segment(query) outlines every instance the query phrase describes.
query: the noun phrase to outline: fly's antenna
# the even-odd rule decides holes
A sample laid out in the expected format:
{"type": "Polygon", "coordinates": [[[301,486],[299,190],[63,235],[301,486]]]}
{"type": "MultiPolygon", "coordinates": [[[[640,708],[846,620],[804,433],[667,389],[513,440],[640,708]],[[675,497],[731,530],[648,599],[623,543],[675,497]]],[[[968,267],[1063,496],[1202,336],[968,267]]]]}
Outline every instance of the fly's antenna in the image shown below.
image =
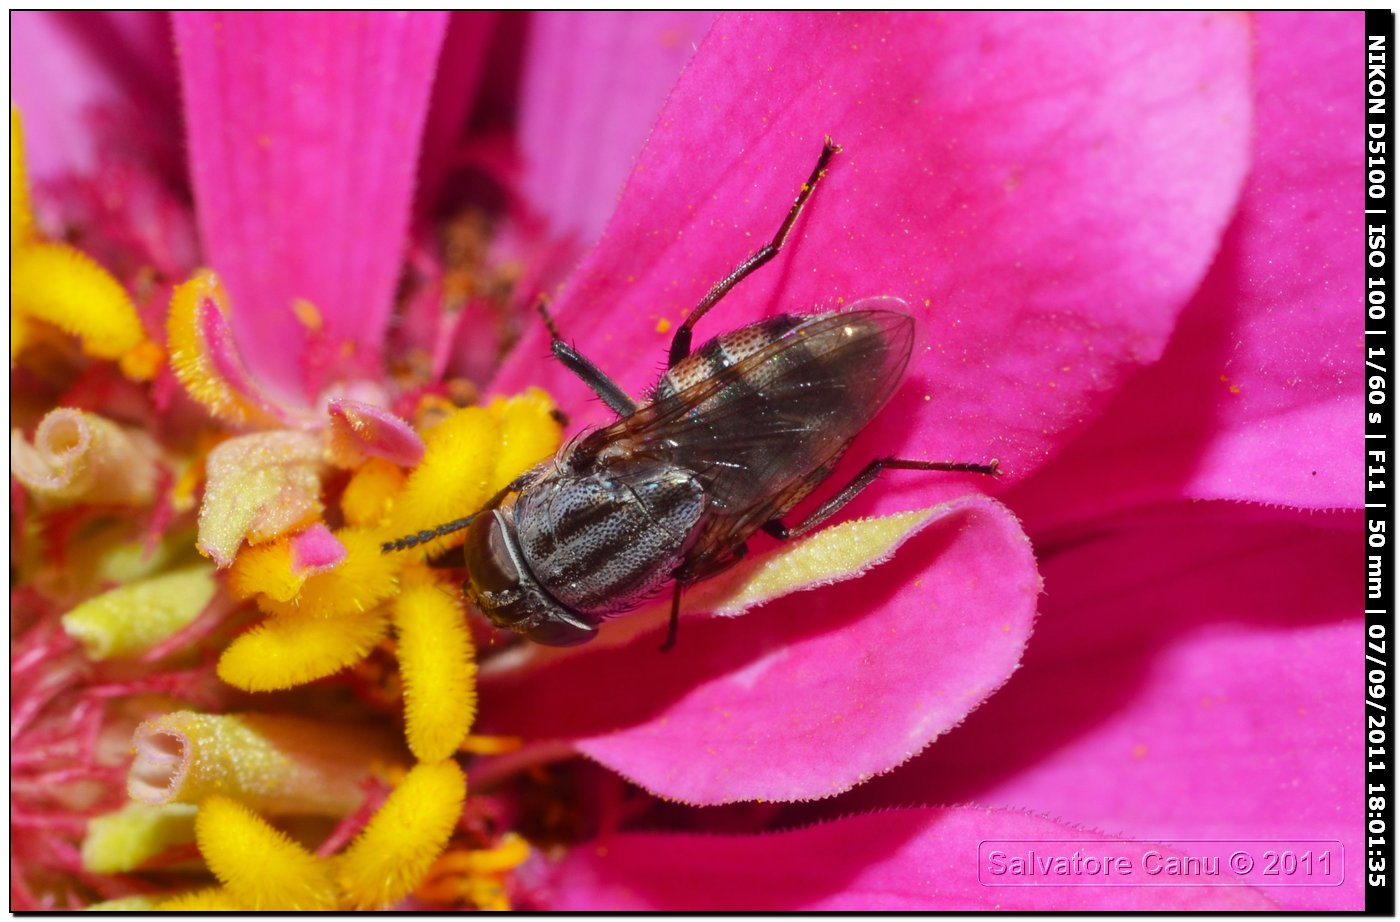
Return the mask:
{"type": "Polygon", "coordinates": [[[434,528],[421,531],[415,534],[399,538],[382,544],[381,551],[387,553],[411,548],[444,535],[453,533],[467,528],[477,516],[473,515],[442,524],[434,528]]]}
{"type": "Polygon", "coordinates": [[[510,493],[517,492],[526,486],[539,476],[536,468],[522,474],[497,492],[482,509],[470,516],[450,521],[429,529],[381,544],[381,552],[386,553],[407,549],[445,535],[466,529],[480,515],[498,507],[510,493]]]}

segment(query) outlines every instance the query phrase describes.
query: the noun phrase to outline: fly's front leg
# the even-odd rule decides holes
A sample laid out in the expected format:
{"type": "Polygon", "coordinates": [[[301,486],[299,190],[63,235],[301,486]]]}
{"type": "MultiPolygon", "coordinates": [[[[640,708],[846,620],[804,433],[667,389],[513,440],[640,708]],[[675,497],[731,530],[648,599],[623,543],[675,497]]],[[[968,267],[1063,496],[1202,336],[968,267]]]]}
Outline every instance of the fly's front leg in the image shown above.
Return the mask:
{"type": "Polygon", "coordinates": [[[703,316],[742,280],[775,257],[781,249],[804,206],[824,173],[831,157],[841,149],[829,136],[824,139],[823,149],[811,174],[802,187],[784,221],[771,241],[714,286],[678,328],[671,344],[668,359],[668,367],[675,365],[689,354],[692,340],[692,328],[703,316]]]}
{"type": "MultiPolygon", "coordinates": [[[[667,652],[675,646],[677,640],[680,610],[680,599],[684,586],[698,578],[693,570],[681,569],[676,571],[667,637],[660,648],[660,652],[667,652]]],[[[748,549],[747,542],[738,545],[731,549],[731,557],[729,563],[720,566],[700,578],[719,572],[746,556],[748,549]]]]}
{"type": "Polygon", "coordinates": [[[676,644],[678,633],[680,601],[683,585],[678,578],[674,583],[667,637],[659,649],[663,653],[670,651],[676,644]]]}
{"type": "Polygon", "coordinates": [[[967,462],[935,462],[885,458],[872,461],[835,496],[809,515],[797,525],[790,528],[777,519],[765,523],[761,528],[768,534],[781,540],[798,537],[816,528],[846,505],[875,481],[884,469],[923,470],[975,473],[999,477],[999,464],[995,459],[986,464],[967,462]]]}
{"type": "Polygon", "coordinates": [[[537,308],[551,336],[551,348],[554,356],[601,398],[603,402],[621,416],[628,416],[635,412],[637,406],[623,390],[592,362],[563,340],[555,323],[548,311],[546,298],[541,295],[537,308]]]}

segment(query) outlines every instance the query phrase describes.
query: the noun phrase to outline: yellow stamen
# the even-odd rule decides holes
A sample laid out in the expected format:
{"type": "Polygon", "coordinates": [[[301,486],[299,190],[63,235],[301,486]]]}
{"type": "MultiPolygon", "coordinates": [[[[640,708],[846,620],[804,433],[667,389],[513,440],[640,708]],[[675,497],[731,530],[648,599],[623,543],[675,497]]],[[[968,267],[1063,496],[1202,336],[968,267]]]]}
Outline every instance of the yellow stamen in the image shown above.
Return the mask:
{"type": "Polygon", "coordinates": [[[144,371],[149,378],[159,366],[160,348],[147,341],[135,308],[122,285],[94,261],[76,249],[60,244],[32,242],[11,252],[11,310],[28,318],[40,320],[79,338],[84,352],[92,357],[117,361],[130,353],[136,353],[122,365],[128,375],[144,371]]]}
{"type": "Polygon", "coordinates": [[[321,313],[311,301],[303,298],[294,298],[292,306],[293,314],[301,325],[310,332],[318,332],[322,330],[324,323],[321,313]]]}
{"type": "Polygon", "coordinates": [[[365,657],[387,633],[388,622],[383,610],[348,613],[332,618],[321,618],[298,614],[273,617],[235,639],[221,656],[217,669],[219,677],[229,684],[246,691],[272,691],[286,689],[335,674],[365,657]]]}
{"type": "Polygon", "coordinates": [[[308,576],[297,595],[289,601],[280,601],[268,596],[259,597],[258,604],[262,610],[272,615],[330,618],[367,611],[392,596],[397,588],[398,572],[404,561],[402,557],[383,553],[380,546],[384,538],[380,531],[359,527],[347,527],[336,532],[335,536],[346,548],[346,557],[332,569],[308,576]]]}
{"type": "Polygon", "coordinates": [[[290,601],[304,585],[308,575],[292,573],[292,555],[289,537],[285,536],[274,541],[240,550],[229,571],[228,589],[237,599],[248,599],[260,593],[279,601],[290,601]]]}
{"type": "Polygon", "coordinates": [[[155,907],[157,911],[188,912],[247,912],[251,907],[246,903],[236,898],[227,887],[214,887],[185,893],[160,902],[155,907]]]}
{"type": "Polygon", "coordinates": [[[264,813],[341,817],[362,805],[364,780],[382,767],[406,761],[395,734],[379,727],[267,714],[213,715],[180,710],[142,723],[133,736],[134,759],[127,783],[131,798],[146,804],[196,803],[212,793],[224,793],[264,813]]]}
{"type": "Polygon", "coordinates": [[[555,404],[544,391],[538,388],[530,388],[524,393],[507,398],[495,398],[486,409],[500,421],[501,440],[493,482],[496,490],[554,452],[559,446],[562,430],[552,413],[555,404]]]}
{"type": "Polygon", "coordinates": [[[506,832],[495,847],[488,849],[466,850],[455,850],[445,854],[434,865],[434,872],[453,873],[473,875],[492,873],[498,874],[515,868],[528,859],[530,852],[529,844],[524,838],[513,832],[506,832]]]}
{"type": "MultiPolygon", "coordinates": [[[[423,461],[410,475],[404,489],[396,501],[388,532],[395,536],[410,534],[471,513],[482,506],[491,494],[500,439],[500,425],[492,415],[482,408],[470,407],[454,412],[423,435],[425,450],[423,461]]],[[[427,546],[439,550],[445,543],[436,541],[427,546]]]]}
{"type": "Polygon", "coordinates": [[[146,433],[127,429],[93,413],[62,407],[49,411],[36,429],[32,446],[17,429],[11,433],[11,469],[15,477],[38,498],[59,505],[86,503],[144,506],[154,501],[159,449],[146,433]]]}
{"type": "MultiPolygon", "coordinates": [[[[486,408],[470,407],[452,412],[442,422],[422,433],[425,445],[424,459],[411,475],[395,504],[390,526],[385,530],[393,536],[407,535],[478,511],[490,497],[521,473],[550,454],[557,447],[561,431],[558,423],[550,414],[552,403],[544,392],[534,389],[524,394],[494,401],[486,408]]],[[[422,546],[431,554],[446,546],[446,540],[440,539],[422,546]]]]}
{"type": "Polygon", "coordinates": [[[174,291],[167,320],[167,338],[172,369],[191,397],[220,419],[231,424],[240,425],[252,422],[267,423],[272,422],[266,412],[230,387],[216,369],[209,355],[209,347],[200,332],[197,317],[201,304],[211,300],[226,318],[229,313],[227,296],[216,275],[211,270],[201,269],[174,291]]]}
{"type": "Polygon", "coordinates": [[[79,337],[83,351],[91,357],[120,361],[123,373],[137,381],[153,378],[165,358],[161,347],[147,339],[135,309],[123,286],[95,262],[71,246],[39,241],[35,230],[24,160],[22,123],[18,111],[11,106],[11,362],[15,361],[32,339],[33,320],[39,320],[79,337]]]}
{"type": "Polygon", "coordinates": [[[515,736],[499,736],[470,734],[462,742],[459,751],[475,755],[493,755],[516,751],[523,745],[523,739],[515,736]]]}
{"type": "Polygon", "coordinates": [[[195,806],[188,804],[172,804],[155,806],[139,803],[128,803],[118,811],[94,817],[90,821],[81,849],[83,867],[93,873],[123,873],[135,870],[148,860],[164,853],[173,847],[194,842],[195,806]]]}
{"type": "Polygon", "coordinates": [[[352,905],[362,909],[382,908],[407,896],[422,879],[445,846],[459,818],[466,792],[466,779],[455,762],[447,761],[417,765],[390,796],[342,858],[337,877],[352,905]]]}
{"type": "Polygon", "coordinates": [[[255,910],[328,910],[337,906],[336,892],[328,863],[317,858],[237,802],[221,795],[214,795],[201,802],[196,820],[196,833],[200,850],[214,875],[226,886],[235,899],[255,910]]]}
{"type": "Polygon", "coordinates": [[[346,486],[340,501],[341,510],[348,524],[375,526],[385,524],[391,514],[396,496],[402,489],[407,478],[399,467],[383,459],[371,458],[358,468],[346,486]]]}
{"type": "Polygon", "coordinates": [[[507,911],[511,908],[503,878],[506,873],[523,863],[529,857],[530,847],[523,838],[513,833],[506,833],[495,848],[478,850],[452,849],[442,855],[434,864],[424,882],[415,892],[419,898],[429,902],[446,903],[464,902],[483,910],[507,911]]]}
{"type": "MultiPolygon", "coordinates": [[[[33,226],[33,219],[30,207],[26,170],[24,160],[22,123],[18,110],[11,105],[11,179],[9,188],[11,200],[11,252],[29,241],[33,226]]],[[[14,315],[12,311],[12,330],[14,315]]]]}
{"type": "Polygon", "coordinates": [[[99,660],[143,653],[188,624],[206,608],[217,589],[212,566],[202,562],[173,572],[126,584],[82,603],[62,617],[62,624],[66,633],[79,641],[90,659],[99,660]]]}
{"type": "Polygon", "coordinates": [[[220,442],[207,456],[207,489],[200,509],[197,547],[221,568],[229,567],[245,537],[250,544],[260,544],[314,522],[322,510],[320,498],[321,444],[314,434],[293,429],[254,433],[220,442]]]}
{"type": "Polygon", "coordinates": [[[430,762],[448,758],[463,741],[476,715],[476,700],[474,647],[460,607],[444,588],[428,583],[409,587],[394,601],[393,612],[398,641],[397,653],[403,681],[407,739],[411,750],[421,761],[430,762]]]}

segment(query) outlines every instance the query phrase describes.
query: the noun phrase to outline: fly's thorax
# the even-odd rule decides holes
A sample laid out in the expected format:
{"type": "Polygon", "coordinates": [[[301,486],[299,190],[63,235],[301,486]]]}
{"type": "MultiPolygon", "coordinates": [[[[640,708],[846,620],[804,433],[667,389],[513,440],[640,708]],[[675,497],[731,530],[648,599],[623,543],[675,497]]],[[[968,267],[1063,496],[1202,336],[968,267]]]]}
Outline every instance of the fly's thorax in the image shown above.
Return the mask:
{"type": "Polygon", "coordinates": [[[511,508],[492,510],[477,517],[468,530],[463,552],[469,576],[464,588],[470,599],[496,626],[516,632],[540,643],[556,646],[573,646],[590,640],[596,633],[596,625],[565,608],[545,592],[531,573],[520,552],[511,508]]]}
{"type": "Polygon", "coordinates": [[[672,578],[706,512],[707,502],[703,486],[691,472],[675,466],[633,460],[599,465],[585,473],[563,473],[538,480],[519,497],[513,511],[521,558],[541,587],[562,605],[587,617],[612,614],[634,608],[672,578]]]}

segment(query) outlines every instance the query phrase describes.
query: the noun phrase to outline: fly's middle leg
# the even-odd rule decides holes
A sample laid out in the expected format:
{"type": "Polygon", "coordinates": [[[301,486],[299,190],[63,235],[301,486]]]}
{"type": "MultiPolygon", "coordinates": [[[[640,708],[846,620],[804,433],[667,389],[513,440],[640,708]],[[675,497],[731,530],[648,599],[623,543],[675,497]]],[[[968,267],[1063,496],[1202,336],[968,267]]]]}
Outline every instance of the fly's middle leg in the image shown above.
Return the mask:
{"type": "Polygon", "coordinates": [[[596,365],[563,340],[557,325],[548,311],[547,299],[542,295],[536,305],[551,337],[551,348],[554,356],[602,399],[604,403],[621,416],[628,416],[635,412],[636,406],[629,396],[596,365]]]}
{"type": "Polygon", "coordinates": [[[810,514],[796,526],[788,527],[776,518],[766,523],[761,528],[768,534],[781,540],[798,537],[818,527],[873,483],[884,469],[923,470],[976,473],[992,476],[999,476],[999,464],[995,459],[988,463],[960,462],[936,462],[888,458],[882,458],[871,462],[831,499],[810,514]]]}
{"type": "Polygon", "coordinates": [[[803,208],[823,175],[830,160],[841,148],[829,136],[824,139],[823,148],[816,165],[801,189],[781,226],[770,242],[742,263],[727,276],[715,284],[677,329],[669,350],[668,367],[672,367],[689,355],[692,339],[692,329],[699,320],[741,281],[775,257],[783,246],[803,208]]]}

